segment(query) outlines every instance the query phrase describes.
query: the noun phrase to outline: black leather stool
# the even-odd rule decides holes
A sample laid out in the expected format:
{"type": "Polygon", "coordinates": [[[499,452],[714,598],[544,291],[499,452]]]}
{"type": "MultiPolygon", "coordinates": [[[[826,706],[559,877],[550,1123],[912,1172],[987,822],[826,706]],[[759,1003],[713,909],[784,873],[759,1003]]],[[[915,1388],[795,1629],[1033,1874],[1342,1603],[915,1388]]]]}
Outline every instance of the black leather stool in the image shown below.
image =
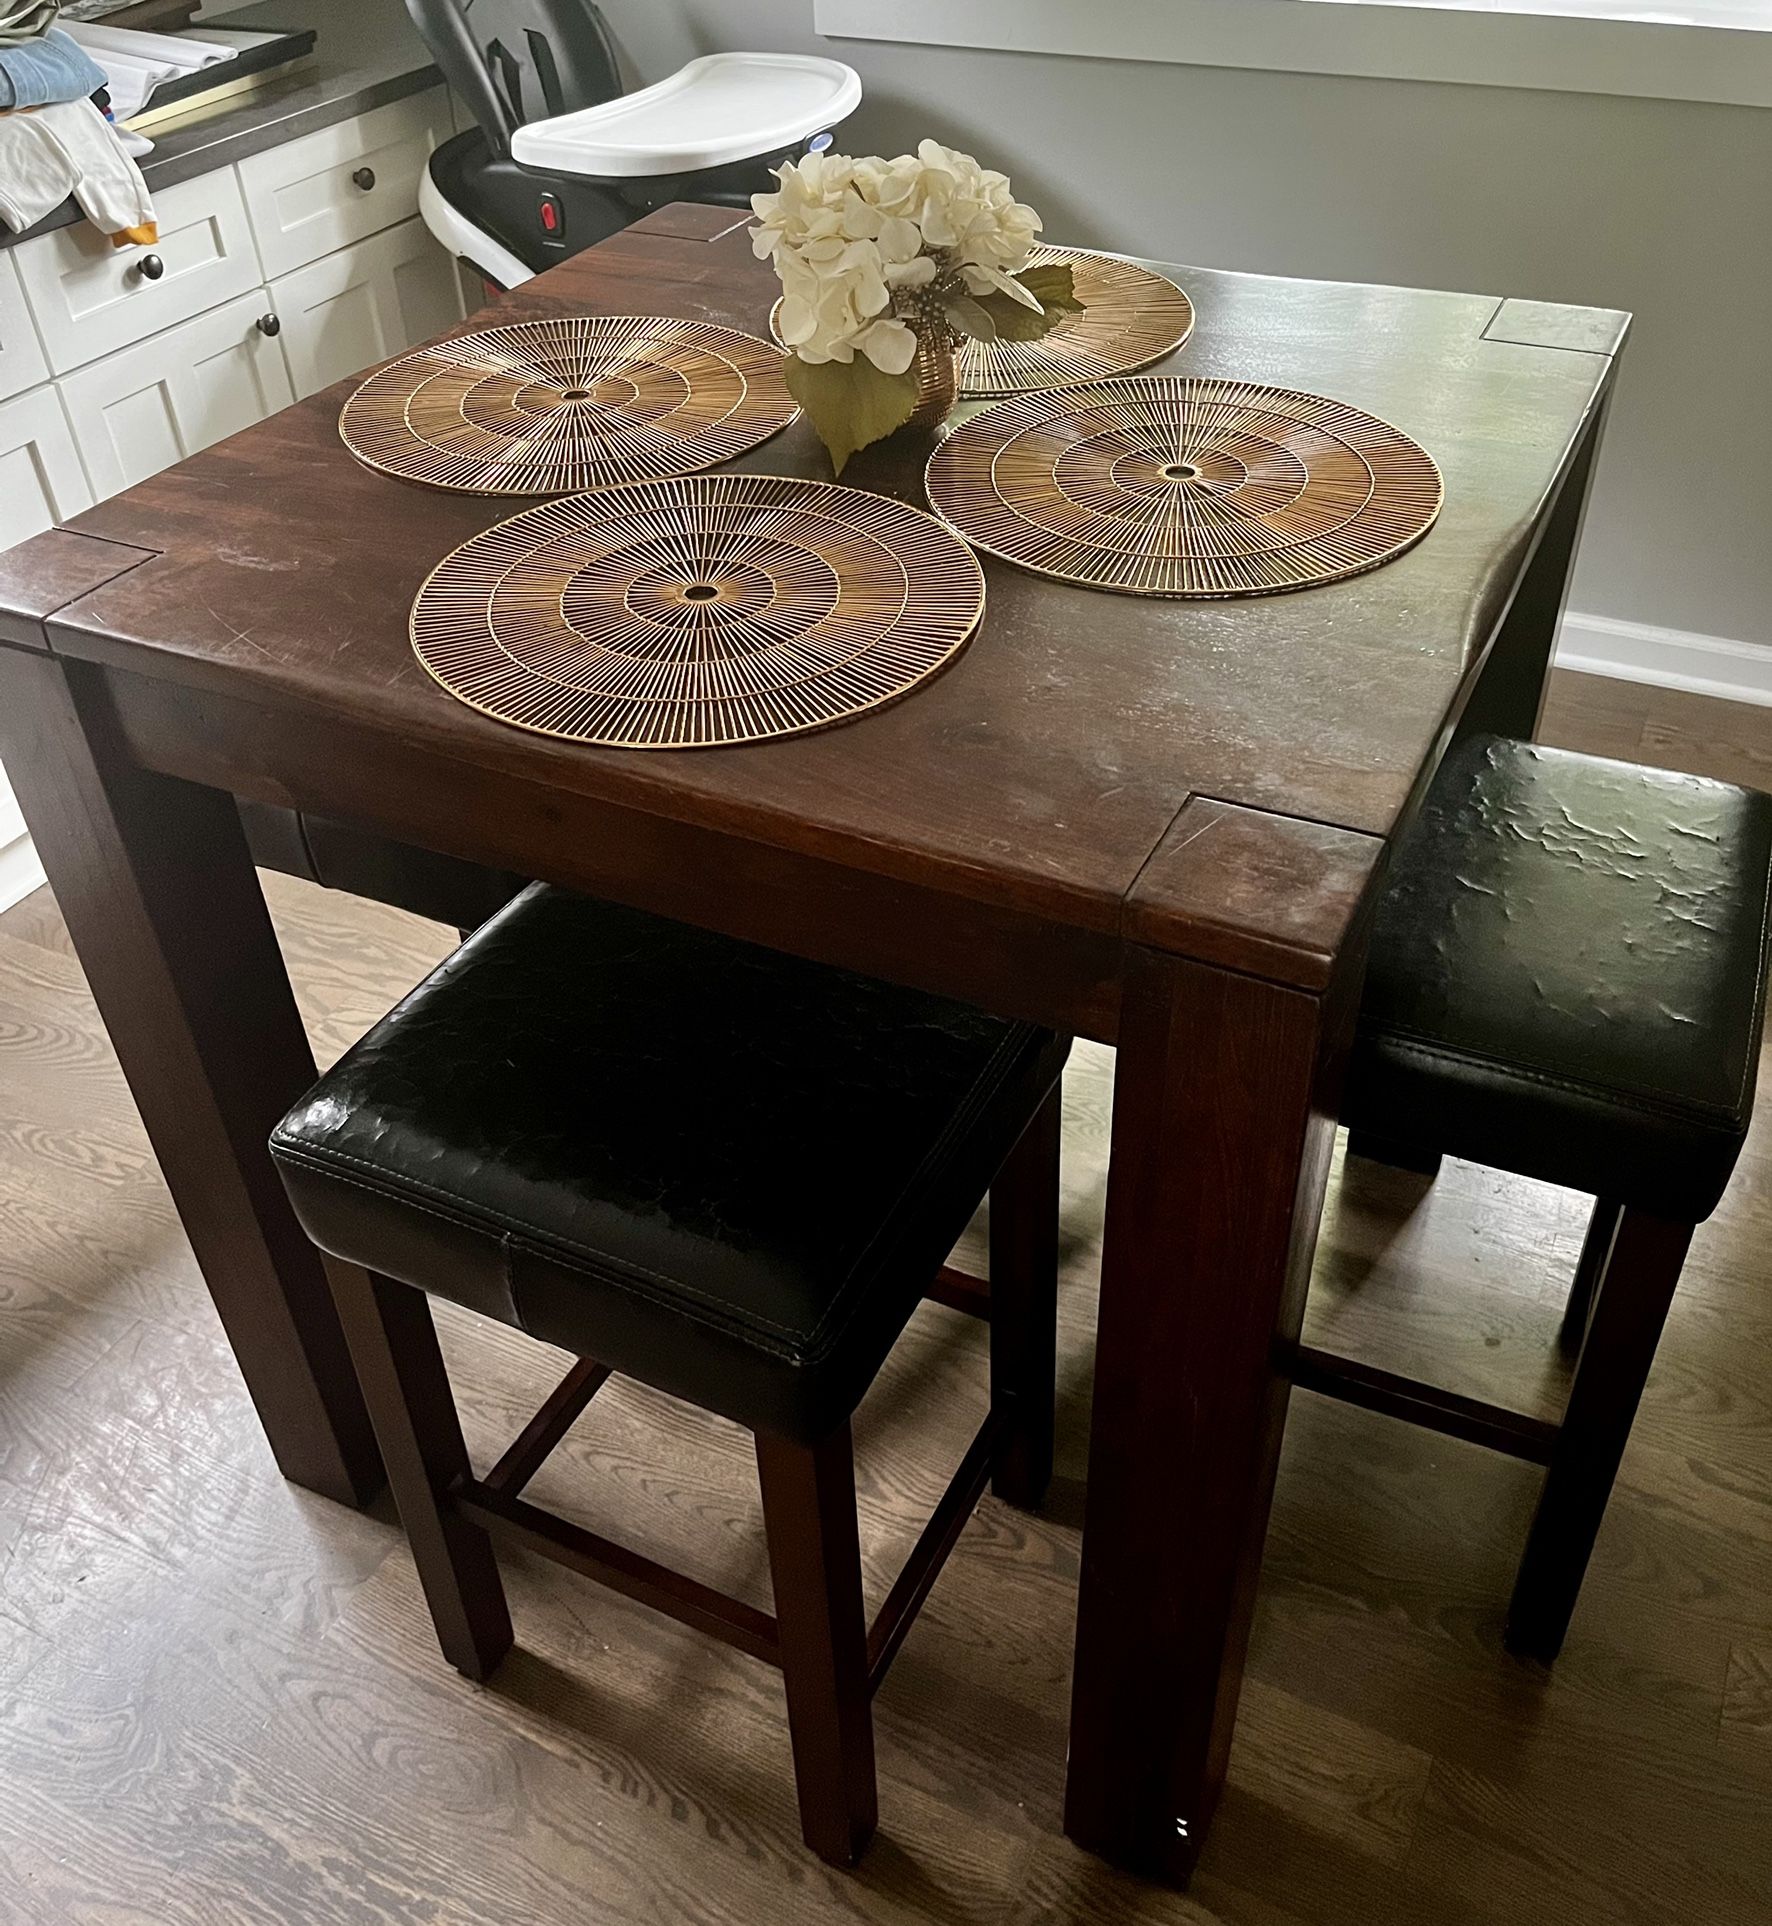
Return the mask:
{"type": "Polygon", "coordinates": [[[1560,1427],[1306,1349],[1298,1354],[1296,1382],[1545,1464],[1548,1472],[1508,1614],[1508,1645],[1548,1661],[1561,1646],[1694,1228],[1721,1199],[1748,1129],[1764,1022],[1772,861],[1772,795],[1503,739],[1477,737],[1450,754],[1417,821],[1396,852],[1375,925],[1369,973],[1342,1109],[1356,1151],[1370,1139],[1409,1147],[1403,1160],[1429,1169],[1439,1151],[1592,1194],[1597,1199],[1562,1334],[1579,1360],[1560,1427]]]}
{"type": "Polygon", "coordinates": [[[512,1539],[781,1667],[785,1682],[805,1838],[826,1859],[852,1861],[876,1823],[870,1698],[989,1477],[1013,1500],[1036,1503],[1050,1471],[1057,1241],[1059,1081],[1069,1042],[1048,1031],[534,885],[451,956],[322,1079],[273,1134],[272,1147],[300,1220],[319,1246],[352,1264],[335,1278],[346,1329],[445,1656],[471,1677],[485,1678],[513,1641],[491,1540],[512,1539]],[[776,1606],[772,1617],[542,1511],[518,1494],[610,1372],[628,1374],[754,1432],[776,1606]],[[849,1419],[924,1294],[990,1312],[992,1410],[871,1630],[863,1616],[849,1419]],[[424,1294],[441,1295],[575,1353],[581,1360],[493,1470],[472,1475],[424,1294]],[[988,1187],[993,1195],[990,1294],[941,1264],[988,1187]]]}

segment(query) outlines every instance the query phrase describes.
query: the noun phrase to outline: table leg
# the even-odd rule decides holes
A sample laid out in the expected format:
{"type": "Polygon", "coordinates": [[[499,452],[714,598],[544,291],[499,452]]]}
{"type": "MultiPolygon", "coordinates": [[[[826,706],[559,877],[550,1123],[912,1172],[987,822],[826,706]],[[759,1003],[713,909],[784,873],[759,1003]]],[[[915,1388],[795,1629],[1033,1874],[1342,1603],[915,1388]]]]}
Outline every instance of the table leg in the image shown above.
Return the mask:
{"type": "Polygon", "coordinates": [[[1460,739],[1475,731],[1531,741],[1536,736],[1548,689],[1548,679],[1586,511],[1606,414],[1604,404],[1591,420],[1565,474],[1562,486],[1493,644],[1490,654],[1457,726],[1460,739]]]}
{"type": "Polygon", "coordinates": [[[1287,1381],[1274,1370],[1276,1344],[1296,1339],[1334,1134],[1321,1094],[1331,1024],[1323,999],[1180,959],[1136,951],[1125,976],[1115,1097],[1080,1590],[1065,1827],[1077,1842],[1121,1863],[1184,1884],[1191,1874],[1224,1777],[1287,1401],[1287,1381]]]}
{"type": "Polygon", "coordinates": [[[315,1077],[315,1067],[231,796],[148,773],[133,765],[117,743],[101,681],[89,666],[0,647],[0,727],[5,762],[94,996],[280,1468],[292,1481],[347,1503],[363,1503],[381,1486],[381,1465],[323,1266],[290,1210],[265,1146],[270,1128],[315,1077]]]}

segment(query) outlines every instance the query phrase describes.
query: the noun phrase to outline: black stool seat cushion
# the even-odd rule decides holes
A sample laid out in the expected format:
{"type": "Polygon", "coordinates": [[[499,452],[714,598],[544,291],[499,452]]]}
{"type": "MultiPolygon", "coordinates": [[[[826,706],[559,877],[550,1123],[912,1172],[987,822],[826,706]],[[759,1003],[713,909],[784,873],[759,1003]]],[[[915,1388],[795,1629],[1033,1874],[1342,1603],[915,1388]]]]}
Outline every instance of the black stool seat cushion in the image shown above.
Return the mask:
{"type": "Polygon", "coordinates": [[[276,1129],[271,1144],[299,1217],[317,1244],[338,1256],[474,1308],[751,1427],[814,1442],[851,1413],[1000,1165],[1060,1074],[1069,1043],[1048,1031],[537,885],[480,930],[340,1061],[276,1129]]]}
{"type": "Polygon", "coordinates": [[[1417,820],[1396,851],[1375,925],[1369,974],[1342,1115],[1353,1127],[1581,1190],[1669,1218],[1700,1222],[1717,1205],[1749,1126],[1764,1012],[1772,838],[1772,795],[1499,738],[1477,737],[1449,755],[1417,820]]]}

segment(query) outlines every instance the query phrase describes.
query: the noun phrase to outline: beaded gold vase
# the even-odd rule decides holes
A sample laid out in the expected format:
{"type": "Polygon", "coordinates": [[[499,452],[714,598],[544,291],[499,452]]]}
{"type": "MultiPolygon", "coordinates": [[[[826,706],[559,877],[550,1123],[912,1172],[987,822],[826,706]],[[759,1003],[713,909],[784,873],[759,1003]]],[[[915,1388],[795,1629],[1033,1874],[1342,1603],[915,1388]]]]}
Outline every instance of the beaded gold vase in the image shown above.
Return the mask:
{"type": "Polygon", "coordinates": [[[952,410],[958,397],[958,356],[959,338],[934,329],[918,330],[918,348],[913,367],[917,380],[917,399],[912,413],[904,425],[905,430],[929,432],[939,427],[952,410]]]}

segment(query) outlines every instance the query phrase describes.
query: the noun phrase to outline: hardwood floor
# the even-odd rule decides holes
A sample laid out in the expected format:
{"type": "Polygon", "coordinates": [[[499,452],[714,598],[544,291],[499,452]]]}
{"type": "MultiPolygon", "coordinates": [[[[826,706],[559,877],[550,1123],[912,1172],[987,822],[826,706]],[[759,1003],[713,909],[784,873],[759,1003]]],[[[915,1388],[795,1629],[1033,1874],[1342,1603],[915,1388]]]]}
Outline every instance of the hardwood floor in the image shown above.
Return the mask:
{"type": "Polygon", "coordinates": [[[1567,671],[1553,672],[1542,738],[1600,754],[1761,788],[1772,788],[1772,709],[1567,671]]]}
{"type": "MultiPolygon", "coordinates": [[[[981,1504],[878,1700],[882,1830],[857,1875],[833,1873],[801,1847],[777,1675],[545,1565],[508,1564],[519,1649],[485,1689],[443,1665],[390,1513],[354,1516],[277,1479],[47,894],[0,915],[0,1922],[254,1926],[551,1926],[551,1922],[1223,1922],[1237,1926],[1589,1926],[1763,1923],[1772,1911],[1772,1129],[1763,1117],[1724,1209],[1699,1234],[1567,1647],[1553,1673],[1506,1657],[1499,1630],[1536,1487],[1530,1468],[1299,1393],[1294,1399],[1229,1794],[1190,1898],[1115,1875],[1062,1839],[1059,1808],[1111,1055],[1080,1049],[1068,1082],[1059,1473],[1044,1517],[981,1504]]],[[[1583,1226],[1584,1199],[1454,1163],[1436,1184],[1338,1160],[1310,1310],[1312,1340],[1554,1415],[1565,1382],[1553,1338],[1583,1226]]],[[[753,1459],[741,1433],[622,1383],[602,1394],[538,1481],[542,1500],[767,1605],[753,1459]]],[[[984,1332],[957,1314],[926,1306],[858,1419],[857,1451],[870,1604],[888,1584],[984,1406],[984,1332]]],[[[329,1059],[445,950],[445,934],[399,914],[272,878],[267,885],[317,1047],[329,1059]]],[[[1772,779],[1772,716],[1560,677],[1546,734],[1579,745],[1772,779]]],[[[508,1331],[444,1312],[444,1337],[480,1463],[501,1449],[551,1383],[560,1361],[508,1331]]]]}

